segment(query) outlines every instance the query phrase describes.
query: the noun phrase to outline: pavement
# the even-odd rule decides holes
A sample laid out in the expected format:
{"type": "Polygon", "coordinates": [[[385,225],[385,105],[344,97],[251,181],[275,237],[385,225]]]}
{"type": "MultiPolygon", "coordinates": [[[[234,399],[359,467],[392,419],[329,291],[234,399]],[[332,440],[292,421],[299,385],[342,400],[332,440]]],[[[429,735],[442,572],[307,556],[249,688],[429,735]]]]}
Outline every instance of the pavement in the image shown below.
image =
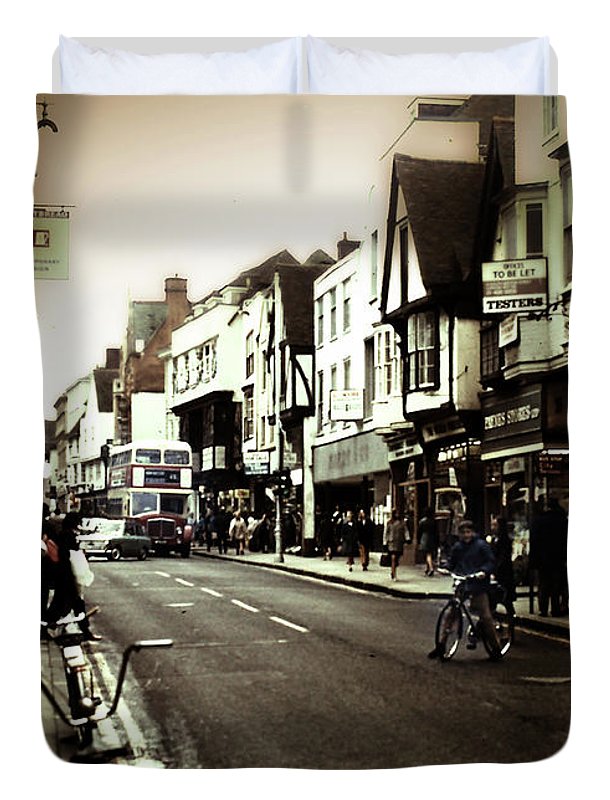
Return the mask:
{"type": "MultiPolygon", "coordinates": [[[[320,556],[308,557],[284,552],[280,560],[274,553],[249,552],[240,556],[233,551],[221,555],[215,548],[208,552],[205,546],[195,545],[191,551],[194,557],[236,561],[248,567],[274,569],[367,591],[378,592],[398,597],[417,599],[444,599],[452,594],[452,580],[450,576],[435,573],[431,578],[424,575],[424,565],[399,565],[396,580],[391,581],[389,568],[379,566],[379,553],[372,553],[368,569],[364,572],[357,558],[350,572],[345,557],[338,556],[326,561],[320,556]]],[[[73,730],[62,719],[43,694],[41,709],[44,736],[51,752],[63,761],[94,763],[134,763],[134,754],[129,751],[129,743],[119,738],[110,720],[101,723],[94,735],[93,745],[86,750],[79,750],[73,730]]],[[[537,599],[530,595],[527,587],[518,587],[516,605],[516,627],[570,641],[569,617],[541,617],[537,612],[537,599]]],[[[65,681],[60,650],[53,641],[41,641],[40,646],[42,679],[63,708],[67,708],[65,681]]],[[[95,649],[95,643],[85,643],[85,648],[95,649]]]]}

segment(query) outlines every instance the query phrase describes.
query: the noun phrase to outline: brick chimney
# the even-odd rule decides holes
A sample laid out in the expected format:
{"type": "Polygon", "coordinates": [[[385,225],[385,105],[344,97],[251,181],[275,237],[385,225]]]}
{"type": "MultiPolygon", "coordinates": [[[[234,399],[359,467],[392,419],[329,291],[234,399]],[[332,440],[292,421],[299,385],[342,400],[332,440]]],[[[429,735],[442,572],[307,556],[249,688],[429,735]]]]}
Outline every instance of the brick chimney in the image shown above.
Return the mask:
{"type": "Polygon", "coordinates": [[[338,242],[337,245],[338,260],[340,260],[359,247],[361,243],[360,241],[348,240],[347,236],[347,232],[344,232],[343,239],[338,242]]]}
{"type": "Polygon", "coordinates": [[[171,329],[181,325],[186,317],[190,313],[191,305],[187,298],[187,280],[183,278],[179,278],[175,277],[165,279],[165,298],[167,306],[167,320],[171,329]]]}
{"type": "Polygon", "coordinates": [[[119,369],[120,367],[121,350],[118,348],[106,348],[106,354],[105,369],[119,369]]]}

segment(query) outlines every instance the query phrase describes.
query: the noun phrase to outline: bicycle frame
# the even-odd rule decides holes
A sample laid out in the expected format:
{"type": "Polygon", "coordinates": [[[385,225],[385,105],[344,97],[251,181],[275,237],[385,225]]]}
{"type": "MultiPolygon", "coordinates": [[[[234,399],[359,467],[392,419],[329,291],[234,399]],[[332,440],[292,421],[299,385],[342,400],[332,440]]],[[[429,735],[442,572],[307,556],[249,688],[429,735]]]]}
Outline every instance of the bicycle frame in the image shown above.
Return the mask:
{"type": "Polygon", "coordinates": [[[41,678],[41,690],[64,723],[78,730],[81,747],[91,745],[93,731],[99,722],[113,715],[116,711],[120,699],[129,660],[132,654],[146,648],[173,646],[173,640],[169,639],[141,640],[133,643],[124,650],[115,693],[109,706],[94,694],[94,683],[92,669],[82,647],[83,635],[78,625],[81,617],[71,617],[58,626],[60,630],[53,637],[61,649],[68,692],[69,716],[64,710],[49,688],[41,678]]]}
{"type": "Polygon", "coordinates": [[[454,589],[453,596],[442,609],[438,618],[435,638],[437,651],[441,653],[442,660],[450,660],[457,650],[463,634],[463,622],[465,617],[469,625],[469,649],[476,647],[476,641],[480,639],[491,657],[495,659],[506,654],[511,645],[513,632],[510,618],[508,622],[508,628],[501,624],[494,608],[492,614],[496,620],[497,641],[488,641],[480,627],[480,619],[474,617],[468,601],[471,597],[471,593],[466,590],[466,582],[477,576],[473,575],[462,576],[451,573],[454,580],[454,589]],[[446,647],[449,636],[454,637],[450,647],[446,647]]]}

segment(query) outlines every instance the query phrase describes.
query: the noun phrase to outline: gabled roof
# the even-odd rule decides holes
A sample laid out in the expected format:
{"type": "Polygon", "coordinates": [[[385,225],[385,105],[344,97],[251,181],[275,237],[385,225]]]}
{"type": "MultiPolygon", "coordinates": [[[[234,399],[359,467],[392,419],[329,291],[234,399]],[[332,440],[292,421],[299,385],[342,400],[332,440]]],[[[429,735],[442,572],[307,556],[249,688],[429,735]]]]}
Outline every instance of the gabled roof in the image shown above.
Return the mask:
{"type": "Polygon", "coordinates": [[[426,290],[462,282],[470,276],[473,266],[473,257],[484,172],[484,165],[477,163],[431,160],[396,154],[394,158],[394,174],[405,200],[409,222],[416,248],[423,282],[426,290]]]}
{"type": "MultiPolygon", "coordinates": [[[[285,328],[285,339],[289,344],[302,345],[312,345],[314,340],[313,333],[313,284],[316,278],[328,269],[329,265],[324,259],[320,259],[320,263],[306,263],[296,269],[281,266],[278,268],[285,328]]],[[[315,251],[320,254],[324,251],[315,251]]]]}
{"type": "Polygon", "coordinates": [[[135,351],[135,342],[140,339],[146,344],[163,323],[167,317],[168,309],[165,301],[132,301],[129,306],[129,320],[128,325],[129,339],[127,343],[127,353],[130,354],[135,351]]]}

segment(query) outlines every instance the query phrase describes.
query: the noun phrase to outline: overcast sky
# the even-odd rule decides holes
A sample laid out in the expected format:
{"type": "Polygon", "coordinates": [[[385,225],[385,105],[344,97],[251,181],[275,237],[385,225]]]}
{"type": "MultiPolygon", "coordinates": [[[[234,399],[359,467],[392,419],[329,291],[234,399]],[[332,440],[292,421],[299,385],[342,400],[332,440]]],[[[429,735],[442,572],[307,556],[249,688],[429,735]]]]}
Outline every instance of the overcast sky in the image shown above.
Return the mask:
{"type": "Polygon", "coordinates": [[[49,117],[59,126],[58,134],[45,127],[40,132],[35,198],[37,203],[73,205],[70,232],[70,280],[37,279],[35,289],[42,348],[45,415],[52,415],[53,403],[69,384],[103,362],[106,348],[120,345],[125,328],[128,299],[151,300],[163,298],[164,277],[177,274],[188,279],[189,299],[198,300],[212,288],[220,287],[242,270],[285,248],[301,261],[319,247],[336,256],[336,243],[345,230],[350,238],[360,238],[372,229],[374,201],[383,198],[386,165],[379,158],[407,123],[407,98],[183,97],[97,97],[46,95],[49,117]]]}

